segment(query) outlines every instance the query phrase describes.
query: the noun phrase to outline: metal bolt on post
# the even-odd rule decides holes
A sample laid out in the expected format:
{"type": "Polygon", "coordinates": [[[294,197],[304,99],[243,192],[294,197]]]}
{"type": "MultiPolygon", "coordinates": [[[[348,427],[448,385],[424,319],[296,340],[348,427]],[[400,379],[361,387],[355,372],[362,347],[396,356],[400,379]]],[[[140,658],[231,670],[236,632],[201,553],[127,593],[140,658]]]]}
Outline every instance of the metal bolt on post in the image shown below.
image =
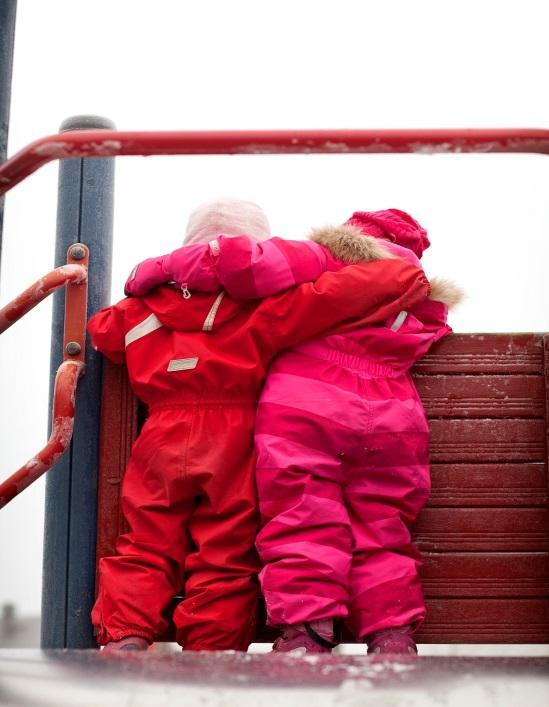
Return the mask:
{"type": "Polygon", "coordinates": [[[66,346],[66,353],[69,355],[74,356],[78,355],[81,351],[82,349],[79,343],[78,342],[70,341],[66,346]]]}
{"type": "Polygon", "coordinates": [[[85,252],[83,248],[78,246],[76,246],[71,249],[70,253],[72,257],[76,260],[80,260],[84,258],[85,256],[85,252]]]}

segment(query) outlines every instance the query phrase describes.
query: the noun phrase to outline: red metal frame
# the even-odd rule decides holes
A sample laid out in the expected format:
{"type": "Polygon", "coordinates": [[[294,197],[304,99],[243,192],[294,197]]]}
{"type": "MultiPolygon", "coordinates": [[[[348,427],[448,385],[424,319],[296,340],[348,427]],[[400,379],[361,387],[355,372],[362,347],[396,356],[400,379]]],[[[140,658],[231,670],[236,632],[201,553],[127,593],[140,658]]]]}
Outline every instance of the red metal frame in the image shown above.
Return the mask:
{"type": "Polygon", "coordinates": [[[85,332],[87,309],[87,269],[89,257],[88,248],[82,244],[75,244],[69,248],[66,265],[56,269],[35,283],[0,311],[0,334],[47,296],[66,284],[64,344],[64,360],[57,372],[55,381],[51,435],[45,447],[0,485],[0,509],[54,465],[71,442],[74,423],[75,392],[78,380],[84,372],[85,340],[85,332]]]}
{"type": "Polygon", "coordinates": [[[78,284],[85,281],[87,277],[87,269],[79,264],[67,264],[52,271],[34,283],[15,299],[0,309],[0,335],[48,296],[69,282],[78,284]]]}
{"type": "Polygon", "coordinates": [[[84,157],[220,154],[352,153],[444,153],[448,152],[505,153],[526,153],[549,154],[549,129],[426,129],[404,130],[336,130],[170,132],[118,131],[101,129],[72,131],[45,137],[33,142],[0,166],[0,196],[45,164],[56,159],[84,157]]]}
{"type": "MultiPolygon", "coordinates": [[[[546,419],[526,420],[533,411],[523,403],[530,395],[519,392],[533,381],[517,382],[518,397],[503,413],[501,402],[510,396],[506,380],[486,419],[468,419],[472,409],[479,418],[487,413],[485,380],[478,400],[470,393],[466,408],[457,404],[452,380],[444,397],[435,391],[434,400],[451,419],[440,421],[440,411],[432,420],[435,490],[430,505],[416,525],[415,532],[419,547],[434,557],[426,564],[424,580],[432,602],[429,621],[422,630],[422,641],[547,641],[548,629],[545,557],[539,558],[546,547],[546,419]],[[493,497],[495,511],[478,516],[472,509],[492,505],[485,500],[493,497]],[[513,549],[515,556],[499,558],[496,551],[513,549]],[[446,456],[435,457],[439,441],[446,456]],[[488,451],[491,463],[482,463],[488,451]]],[[[0,166],[0,196],[45,164],[56,159],[140,155],[348,153],[524,153],[549,154],[549,129],[530,129],[440,130],[371,130],[184,132],[120,132],[108,130],[73,131],[46,137],[31,144],[0,166]]],[[[124,415],[119,404],[102,408],[102,443],[100,516],[106,512],[111,522],[119,504],[119,487],[125,461],[137,429],[137,405],[129,390],[124,371],[118,367],[118,372],[106,375],[105,381],[118,383],[107,390],[114,403],[122,395],[124,415]],[[117,464],[112,464],[111,436],[114,441],[119,436],[117,464]]],[[[74,391],[83,366],[83,343],[78,360],[65,361],[58,372],[55,391],[53,432],[46,448],[0,487],[0,507],[52,465],[71,440],[74,411],[74,391]]],[[[99,522],[98,557],[112,546],[123,522],[119,514],[117,527],[99,522]]],[[[471,359],[467,335],[442,344],[437,350],[464,342],[465,357],[457,350],[449,357],[455,373],[471,359]]],[[[494,364],[493,349],[486,353],[487,362],[494,364]]],[[[425,373],[429,358],[416,371],[425,373]]],[[[541,404],[538,391],[535,399],[538,413],[541,404]]],[[[64,342],[78,340],[72,332],[64,342]]],[[[528,364],[535,353],[522,358],[528,364]]]]}
{"type": "Polygon", "coordinates": [[[0,509],[8,503],[55,464],[57,460],[64,452],[71,440],[74,422],[74,400],[77,381],[84,368],[84,363],[80,361],[64,361],[58,370],[55,381],[52,430],[49,441],[44,448],[4,482],[0,484],[0,509]]]}

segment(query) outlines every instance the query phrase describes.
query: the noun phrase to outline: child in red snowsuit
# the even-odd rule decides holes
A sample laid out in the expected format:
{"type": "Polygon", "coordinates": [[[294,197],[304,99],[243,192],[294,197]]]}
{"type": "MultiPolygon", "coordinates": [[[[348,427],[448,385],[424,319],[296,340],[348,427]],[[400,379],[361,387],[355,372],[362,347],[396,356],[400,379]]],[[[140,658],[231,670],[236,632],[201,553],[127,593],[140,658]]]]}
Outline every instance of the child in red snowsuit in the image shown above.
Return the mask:
{"type": "MultiPolygon", "coordinates": [[[[133,448],[123,482],[122,505],[130,531],[119,538],[116,556],[101,559],[99,592],[92,616],[99,642],[114,648],[144,648],[167,629],[164,611],[175,594],[183,588],[185,597],[174,613],[178,642],[188,650],[246,649],[253,637],[257,594],[256,577],[258,566],[254,548],[258,525],[254,473],[253,439],[258,395],[268,366],[276,354],[352,319],[362,326],[382,321],[426,298],[430,288],[422,270],[396,258],[365,265],[350,266],[262,301],[236,302],[223,290],[210,294],[190,294],[187,289],[164,285],[142,297],[127,298],[93,316],[88,327],[94,347],[115,362],[126,363],[134,393],[149,406],[150,415],[133,448]]],[[[255,216],[233,229],[220,206],[207,208],[194,220],[187,241],[211,240],[220,232],[233,236],[246,231],[258,240],[268,237],[268,226],[255,216]]]]}
{"type": "MultiPolygon", "coordinates": [[[[333,638],[333,618],[346,618],[356,638],[368,641],[370,652],[403,652],[416,651],[411,634],[426,614],[418,573],[420,557],[411,543],[408,527],[427,499],[429,489],[428,428],[423,407],[407,370],[433,343],[451,331],[446,322],[448,305],[461,295],[451,283],[439,283],[436,295],[373,326],[364,327],[357,322],[300,345],[278,357],[271,368],[259,404],[255,438],[258,458],[256,475],[263,526],[256,542],[263,565],[260,577],[270,623],[284,630],[274,649],[283,651],[303,647],[316,652],[328,650],[333,638]]],[[[235,298],[265,296],[348,263],[376,259],[385,251],[420,267],[418,258],[429,244],[425,230],[409,215],[394,209],[373,213],[357,212],[345,226],[317,230],[310,241],[271,240],[259,244],[244,238],[225,240],[222,236],[201,249],[182,248],[162,258],[145,261],[126,285],[132,292],[169,277],[192,288],[203,287],[204,272],[213,273],[235,298]]]]}

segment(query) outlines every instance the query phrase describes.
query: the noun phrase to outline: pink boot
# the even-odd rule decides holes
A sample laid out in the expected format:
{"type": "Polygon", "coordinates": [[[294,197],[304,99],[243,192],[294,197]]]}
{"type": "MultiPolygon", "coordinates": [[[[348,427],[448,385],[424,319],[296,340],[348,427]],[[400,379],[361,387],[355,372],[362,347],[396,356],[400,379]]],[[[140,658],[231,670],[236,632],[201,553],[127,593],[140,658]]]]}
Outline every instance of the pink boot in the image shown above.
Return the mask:
{"type": "Polygon", "coordinates": [[[368,654],[391,654],[396,655],[417,654],[417,647],[412,635],[412,629],[409,625],[402,627],[395,627],[381,630],[374,633],[367,637],[368,649],[368,654]]]}
{"type": "Polygon", "coordinates": [[[108,653],[122,651],[143,651],[148,649],[148,642],[144,638],[136,636],[130,636],[118,641],[112,641],[106,644],[103,651],[108,653]]]}
{"type": "Polygon", "coordinates": [[[283,627],[283,634],[275,642],[273,646],[273,653],[283,652],[284,653],[331,653],[331,651],[337,644],[334,640],[333,620],[327,619],[289,626],[283,627]]]}

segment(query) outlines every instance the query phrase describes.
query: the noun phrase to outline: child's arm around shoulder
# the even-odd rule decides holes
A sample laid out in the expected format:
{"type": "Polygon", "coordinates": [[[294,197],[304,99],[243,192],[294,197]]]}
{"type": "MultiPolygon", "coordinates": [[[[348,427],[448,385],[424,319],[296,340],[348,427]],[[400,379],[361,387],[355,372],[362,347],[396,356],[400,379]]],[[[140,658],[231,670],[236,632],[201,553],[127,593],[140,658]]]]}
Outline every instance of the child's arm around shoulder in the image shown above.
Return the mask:
{"type": "Polygon", "coordinates": [[[180,247],[169,254],[145,260],[135,268],[125,284],[125,292],[129,295],[142,295],[157,285],[170,281],[189,291],[213,292],[222,287],[235,299],[240,300],[264,298],[300,284],[315,281],[326,271],[337,271],[346,265],[361,262],[372,262],[379,259],[398,257],[400,253],[395,255],[378,239],[365,235],[353,226],[337,226],[315,229],[307,240],[290,240],[274,237],[264,241],[258,241],[246,235],[231,237],[222,234],[209,242],[180,247]]]}
{"type": "Polygon", "coordinates": [[[327,251],[321,246],[308,240],[292,240],[276,237],[260,242],[246,236],[239,236],[230,238],[221,236],[211,243],[218,254],[215,269],[221,285],[234,299],[241,300],[262,298],[277,294],[289,288],[302,283],[314,281],[328,269],[338,269],[333,267],[327,251]]]}
{"type": "Polygon", "coordinates": [[[401,310],[408,309],[429,295],[430,286],[423,271],[399,258],[375,261],[371,263],[350,265],[336,272],[325,272],[315,283],[304,283],[277,296],[264,299],[256,309],[251,325],[269,348],[276,352],[289,348],[328,331],[347,321],[360,321],[362,326],[384,321],[401,310]]]}
{"type": "Polygon", "coordinates": [[[160,284],[171,281],[190,291],[213,292],[222,287],[235,299],[241,300],[261,298],[275,294],[300,283],[315,280],[328,269],[336,269],[327,251],[321,246],[311,241],[291,241],[275,237],[261,243],[246,235],[234,237],[221,235],[210,242],[183,246],[166,255],[147,259],[134,268],[125,285],[125,294],[140,296],[160,284]]]}
{"type": "MultiPolygon", "coordinates": [[[[348,265],[402,257],[403,253],[393,253],[386,243],[362,233],[356,227],[344,225],[340,226],[328,226],[314,229],[307,240],[290,240],[274,237],[262,242],[257,242],[247,237],[228,239],[219,244],[219,256],[215,267],[222,286],[236,299],[253,299],[275,295],[290,287],[316,281],[323,273],[337,271],[348,265]]],[[[417,258],[413,265],[421,267],[417,258]]]]}

